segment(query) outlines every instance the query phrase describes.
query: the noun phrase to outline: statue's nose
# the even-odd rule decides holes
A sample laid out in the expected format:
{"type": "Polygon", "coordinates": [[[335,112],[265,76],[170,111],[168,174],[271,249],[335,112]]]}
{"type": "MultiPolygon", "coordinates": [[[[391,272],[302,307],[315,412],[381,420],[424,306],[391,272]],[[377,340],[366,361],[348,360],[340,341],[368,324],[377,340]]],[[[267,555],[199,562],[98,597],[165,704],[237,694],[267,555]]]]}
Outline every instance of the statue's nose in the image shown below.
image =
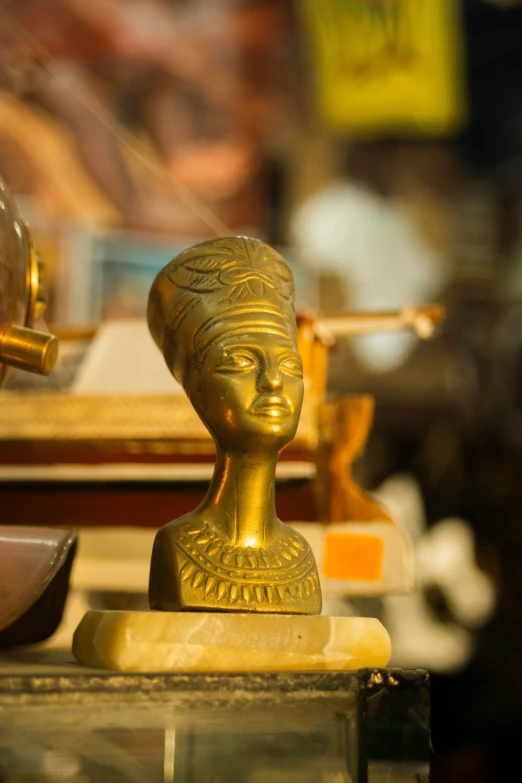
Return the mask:
{"type": "Polygon", "coordinates": [[[264,365],[261,371],[258,383],[259,390],[270,391],[277,391],[281,389],[282,385],[282,380],[280,372],[276,362],[268,361],[264,365]]]}

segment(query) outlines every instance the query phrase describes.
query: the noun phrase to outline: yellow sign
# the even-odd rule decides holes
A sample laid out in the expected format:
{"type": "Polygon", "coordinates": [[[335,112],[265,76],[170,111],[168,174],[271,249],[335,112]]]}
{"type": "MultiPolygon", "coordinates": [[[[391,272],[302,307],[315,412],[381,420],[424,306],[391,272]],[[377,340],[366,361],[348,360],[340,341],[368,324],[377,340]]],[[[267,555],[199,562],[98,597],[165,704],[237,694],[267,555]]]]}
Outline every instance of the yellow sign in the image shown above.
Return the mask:
{"type": "Polygon", "coordinates": [[[328,124],[335,129],[375,133],[394,132],[449,133],[461,127],[464,119],[461,30],[458,3],[454,0],[300,0],[303,20],[311,45],[321,113],[328,124]]]}

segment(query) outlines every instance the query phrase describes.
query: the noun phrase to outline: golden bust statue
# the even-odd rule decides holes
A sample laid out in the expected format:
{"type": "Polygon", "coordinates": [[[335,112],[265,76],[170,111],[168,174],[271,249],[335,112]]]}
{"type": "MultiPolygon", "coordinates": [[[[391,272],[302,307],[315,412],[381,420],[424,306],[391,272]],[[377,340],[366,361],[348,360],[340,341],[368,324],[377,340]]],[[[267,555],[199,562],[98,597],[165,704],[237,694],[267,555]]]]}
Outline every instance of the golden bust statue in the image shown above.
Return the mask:
{"type": "Polygon", "coordinates": [[[280,451],[295,436],[303,398],[302,364],[298,353],[292,273],[283,257],[261,241],[240,237],[209,240],[182,252],[159,273],[151,289],[148,307],[149,328],[173,375],[183,385],[197,413],[215,439],[217,455],[213,477],[205,500],[192,512],[162,527],[156,537],[152,556],[149,593],[151,608],[168,611],[207,610],[316,614],[321,612],[321,591],[313,554],[306,540],[277,518],[275,506],[275,470],[280,451]]]}

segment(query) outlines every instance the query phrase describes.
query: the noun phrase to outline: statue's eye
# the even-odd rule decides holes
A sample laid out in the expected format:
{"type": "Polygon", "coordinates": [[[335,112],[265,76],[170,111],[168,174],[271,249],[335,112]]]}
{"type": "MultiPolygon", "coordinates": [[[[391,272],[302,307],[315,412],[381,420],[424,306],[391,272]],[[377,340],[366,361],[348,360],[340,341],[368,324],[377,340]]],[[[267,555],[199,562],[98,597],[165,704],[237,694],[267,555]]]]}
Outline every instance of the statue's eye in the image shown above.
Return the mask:
{"type": "Polygon", "coordinates": [[[303,370],[301,358],[296,354],[290,354],[292,355],[287,355],[282,358],[279,363],[281,369],[285,372],[294,375],[301,378],[303,374],[303,370]]]}
{"type": "Polygon", "coordinates": [[[255,357],[251,354],[246,352],[234,352],[222,357],[216,369],[219,372],[230,372],[247,371],[255,369],[257,365],[255,357]]]}

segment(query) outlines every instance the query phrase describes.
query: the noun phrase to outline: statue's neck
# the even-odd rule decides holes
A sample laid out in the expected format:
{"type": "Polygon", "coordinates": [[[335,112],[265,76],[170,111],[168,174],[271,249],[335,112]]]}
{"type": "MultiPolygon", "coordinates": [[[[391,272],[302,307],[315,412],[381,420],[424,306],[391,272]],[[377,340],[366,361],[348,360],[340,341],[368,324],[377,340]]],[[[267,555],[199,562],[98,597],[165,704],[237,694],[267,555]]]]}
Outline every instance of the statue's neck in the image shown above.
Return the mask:
{"type": "Polygon", "coordinates": [[[275,472],[278,454],[260,455],[239,454],[218,451],[214,473],[206,498],[199,509],[214,512],[224,527],[223,533],[228,537],[233,545],[247,547],[263,547],[271,535],[277,520],[275,506],[275,472]]]}

